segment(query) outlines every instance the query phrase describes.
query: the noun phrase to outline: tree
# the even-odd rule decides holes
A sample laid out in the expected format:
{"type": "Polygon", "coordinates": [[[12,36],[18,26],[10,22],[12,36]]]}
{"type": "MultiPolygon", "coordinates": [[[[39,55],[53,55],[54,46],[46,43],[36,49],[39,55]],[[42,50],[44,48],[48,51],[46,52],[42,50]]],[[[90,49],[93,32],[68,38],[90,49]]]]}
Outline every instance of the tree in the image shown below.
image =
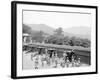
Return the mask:
{"type": "Polygon", "coordinates": [[[91,46],[91,44],[90,40],[86,39],[81,39],[82,43],[81,44],[82,47],[87,47],[87,48],[91,46]]]}
{"type": "Polygon", "coordinates": [[[24,24],[23,25],[23,33],[28,33],[29,35],[32,31],[30,27],[24,24]]]}
{"type": "Polygon", "coordinates": [[[75,46],[81,46],[82,42],[83,41],[79,38],[76,38],[75,42],[75,46]]]}
{"type": "Polygon", "coordinates": [[[54,35],[59,36],[59,37],[63,36],[63,29],[60,27],[54,31],[54,35]]]}
{"type": "Polygon", "coordinates": [[[31,33],[33,42],[35,39],[36,42],[40,42],[40,43],[44,41],[44,35],[43,37],[44,33],[43,31],[39,31],[34,34],[33,32],[33,36],[31,33]]]}
{"type": "Polygon", "coordinates": [[[75,46],[76,37],[75,39],[75,37],[71,37],[68,43],[69,43],[70,46],[75,46]]]}
{"type": "Polygon", "coordinates": [[[49,43],[56,44],[57,38],[56,36],[52,35],[51,35],[49,36],[45,39],[46,44],[47,43],[49,43]]]}
{"type": "Polygon", "coordinates": [[[67,36],[66,35],[63,39],[63,44],[65,45],[69,45],[69,43],[68,43],[70,38],[67,36]]]}

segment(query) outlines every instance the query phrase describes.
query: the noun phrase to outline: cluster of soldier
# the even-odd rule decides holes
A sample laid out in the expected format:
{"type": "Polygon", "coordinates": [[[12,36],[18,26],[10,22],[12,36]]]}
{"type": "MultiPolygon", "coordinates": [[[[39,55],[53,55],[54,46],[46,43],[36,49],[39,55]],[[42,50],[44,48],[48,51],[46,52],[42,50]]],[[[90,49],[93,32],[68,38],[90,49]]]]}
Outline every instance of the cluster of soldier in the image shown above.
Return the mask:
{"type": "Polygon", "coordinates": [[[67,50],[63,51],[62,57],[59,57],[56,50],[51,50],[51,51],[49,54],[48,51],[49,50],[45,49],[45,53],[41,51],[36,51],[31,53],[31,59],[33,62],[33,67],[34,69],[47,68],[58,68],[62,67],[60,68],[74,67],[79,67],[80,65],[80,58],[76,57],[78,56],[76,55],[74,50],[66,51],[67,50]]]}

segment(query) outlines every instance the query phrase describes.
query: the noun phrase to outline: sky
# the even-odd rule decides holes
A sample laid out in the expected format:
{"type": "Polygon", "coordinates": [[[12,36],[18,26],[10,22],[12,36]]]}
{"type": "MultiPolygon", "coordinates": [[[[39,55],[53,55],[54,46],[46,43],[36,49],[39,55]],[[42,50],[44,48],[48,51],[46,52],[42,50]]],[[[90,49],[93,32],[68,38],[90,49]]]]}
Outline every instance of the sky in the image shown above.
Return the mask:
{"type": "Polygon", "coordinates": [[[86,14],[72,13],[66,13],[52,12],[45,12],[31,11],[23,11],[23,23],[26,24],[45,24],[51,27],[55,28],[62,27],[63,29],[73,27],[81,27],[79,26],[86,27],[91,27],[92,26],[91,19],[92,21],[91,16],[91,14],[86,14]]]}

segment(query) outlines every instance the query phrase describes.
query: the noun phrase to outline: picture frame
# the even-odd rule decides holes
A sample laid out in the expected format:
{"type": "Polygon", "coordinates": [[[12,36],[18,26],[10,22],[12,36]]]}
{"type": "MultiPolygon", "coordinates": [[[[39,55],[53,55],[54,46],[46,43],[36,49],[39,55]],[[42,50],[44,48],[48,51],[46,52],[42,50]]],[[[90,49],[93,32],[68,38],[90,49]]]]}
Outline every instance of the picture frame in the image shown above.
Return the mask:
{"type": "MultiPolygon", "coordinates": [[[[50,77],[61,76],[79,75],[92,74],[97,74],[98,70],[98,56],[97,52],[98,46],[97,48],[98,40],[97,42],[98,32],[98,7],[96,6],[82,5],[66,4],[50,3],[34,2],[16,1],[12,1],[11,4],[11,78],[15,79],[30,78],[50,77]],[[76,54],[81,60],[79,64],[83,65],[83,63],[83,62],[87,62],[84,65],[87,65],[84,67],[85,66],[79,67],[80,66],[76,67],[66,68],[66,67],[61,68],[57,68],[58,67],[56,64],[56,68],[51,68],[50,66],[48,67],[52,69],[48,69],[48,68],[39,69],[39,67],[36,67],[36,63],[33,65],[34,60],[31,54],[27,54],[27,52],[29,53],[31,52],[29,51],[34,52],[35,48],[37,52],[38,51],[38,55],[40,55],[38,50],[42,49],[45,50],[43,49],[50,51],[56,51],[55,54],[57,53],[57,55],[63,52],[64,55],[64,52],[62,51],[69,51],[69,53],[73,51],[73,49],[76,54]],[[46,33],[46,31],[48,32],[52,29],[48,28],[52,26],[56,28],[59,28],[54,26],[79,26],[77,25],[80,24],[80,26],[90,26],[91,28],[90,35],[90,39],[88,35],[88,38],[91,40],[86,43],[84,42],[85,46],[78,43],[79,44],[75,44],[71,42],[60,43],[61,39],[60,37],[60,41],[53,43],[52,40],[50,43],[49,39],[44,43],[43,41],[49,37],[51,40],[51,33],[53,32],[48,33],[46,33]],[[35,37],[38,35],[33,35],[39,32],[34,33],[35,31],[36,30],[40,30],[41,33],[39,34],[42,34],[41,30],[44,30],[46,38],[43,38],[43,40],[41,43],[42,37],[35,37]],[[32,29],[29,33],[30,35],[26,34],[26,32],[28,33],[29,28],[26,27],[25,23],[30,25],[32,29]],[[28,39],[23,37],[29,37],[28,39]],[[35,68],[34,70],[33,66],[34,67],[35,64],[35,68]],[[31,60],[32,57],[33,63],[31,60]],[[81,22],[78,23],[78,20],[79,21],[81,22]],[[26,31],[25,33],[24,35],[24,31],[26,31]],[[39,28],[43,27],[42,28],[42,29],[39,28]],[[25,29],[25,30],[22,29],[26,28],[25,29]],[[40,41],[40,42],[38,41],[39,39],[40,41]],[[45,25],[45,29],[44,27],[45,25]],[[88,42],[88,46],[87,44],[88,42]],[[81,45],[81,49],[80,47],[81,45]]],[[[78,63],[78,60],[74,58],[74,62],[72,62],[72,57],[71,59],[68,57],[69,62],[68,67],[71,63],[74,67],[75,61],[78,63]]],[[[81,32],[81,29],[77,28],[80,29],[75,31],[77,32],[74,32],[72,27],[71,31],[75,33],[76,33],[80,30],[81,32]]],[[[76,38],[79,40],[84,41],[84,40],[85,39],[76,38]]],[[[65,27],[61,27],[62,29],[67,28],[65,27]]],[[[63,39],[65,39],[65,32],[64,35],[63,39]]],[[[87,28],[83,30],[84,33],[87,28]]],[[[65,62],[65,66],[67,65],[67,62],[65,62]]],[[[63,58],[58,58],[58,60],[62,59],[63,58]]],[[[72,36],[71,35],[70,42],[72,38],[72,36]]],[[[56,39],[54,36],[52,39],[56,39]]],[[[87,31],[87,35],[88,33],[90,31],[87,31]]],[[[43,62],[44,64],[45,66],[45,62],[43,62]]],[[[59,33],[58,38],[60,35],[59,33]]],[[[52,59],[51,56],[50,59],[52,59]]],[[[57,38],[57,33],[56,36],[57,38]]],[[[63,36],[62,34],[61,37],[63,36]]],[[[77,35],[72,35],[75,36],[77,35]]],[[[86,39],[86,34],[85,37],[86,39]]],[[[76,37],[74,40],[75,41],[76,37]]],[[[42,52],[41,50],[40,53],[42,52]]]]}

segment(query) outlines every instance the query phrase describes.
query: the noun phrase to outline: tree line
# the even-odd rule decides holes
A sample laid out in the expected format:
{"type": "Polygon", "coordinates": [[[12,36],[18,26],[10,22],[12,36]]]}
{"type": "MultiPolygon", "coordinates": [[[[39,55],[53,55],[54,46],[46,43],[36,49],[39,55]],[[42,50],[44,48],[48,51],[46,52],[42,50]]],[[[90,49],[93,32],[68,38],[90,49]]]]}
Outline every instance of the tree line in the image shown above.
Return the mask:
{"type": "Polygon", "coordinates": [[[43,42],[49,44],[65,45],[75,46],[79,46],[83,47],[88,48],[92,45],[89,44],[91,44],[90,40],[86,39],[83,39],[78,37],[72,36],[74,37],[64,36],[63,31],[64,30],[60,27],[54,31],[55,32],[51,35],[48,34],[43,32],[44,31],[35,31],[31,29],[31,28],[24,24],[23,25],[23,33],[27,33],[31,35],[32,37],[32,41],[34,41],[42,43],[43,42]]]}

